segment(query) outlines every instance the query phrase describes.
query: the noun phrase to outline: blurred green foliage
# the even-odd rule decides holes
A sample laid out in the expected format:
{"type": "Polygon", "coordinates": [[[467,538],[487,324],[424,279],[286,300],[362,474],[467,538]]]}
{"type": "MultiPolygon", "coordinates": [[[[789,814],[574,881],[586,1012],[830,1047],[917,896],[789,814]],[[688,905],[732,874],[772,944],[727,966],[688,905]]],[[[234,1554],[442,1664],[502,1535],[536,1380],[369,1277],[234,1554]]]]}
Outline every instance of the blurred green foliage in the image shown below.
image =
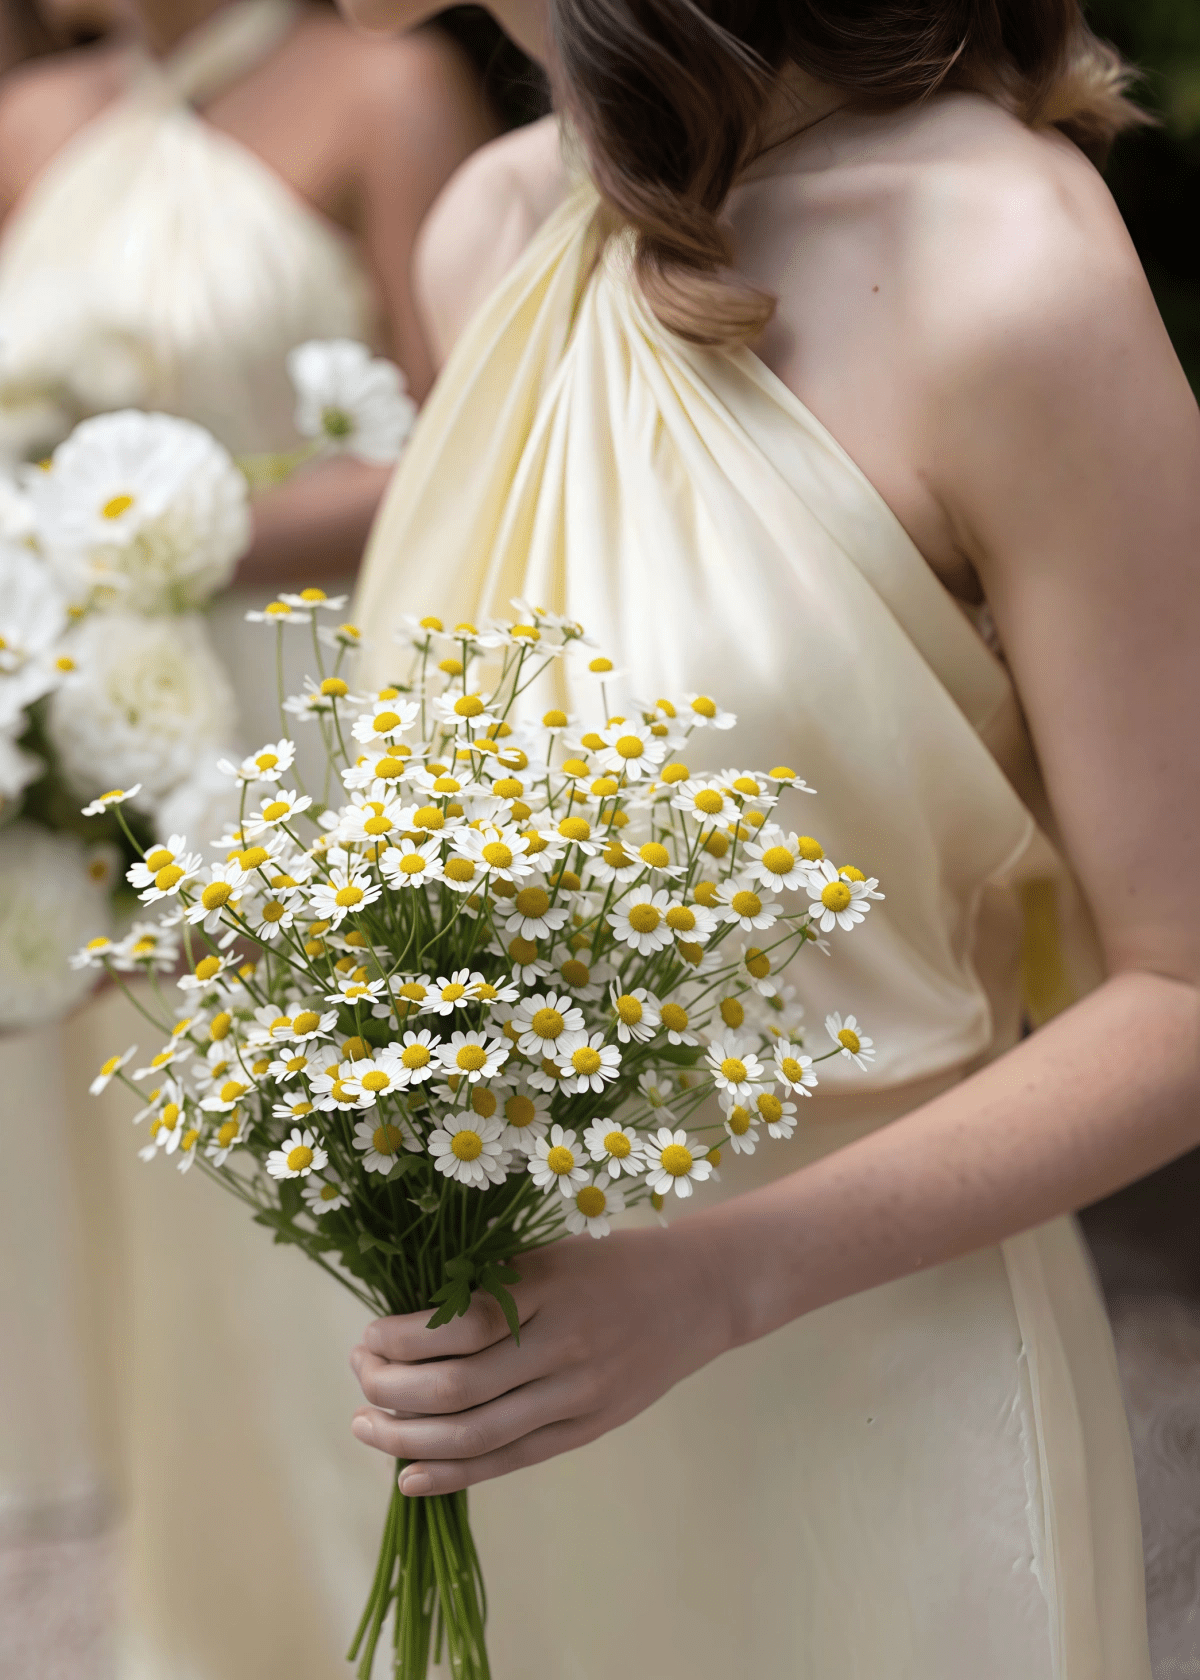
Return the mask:
{"type": "Polygon", "coordinates": [[[1115,148],[1106,174],[1152,284],[1167,327],[1195,389],[1200,394],[1200,0],[1089,0],[1086,11],[1096,32],[1113,43],[1142,74],[1134,97],[1160,119],[1157,126],[1122,135],[1115,148]]]}

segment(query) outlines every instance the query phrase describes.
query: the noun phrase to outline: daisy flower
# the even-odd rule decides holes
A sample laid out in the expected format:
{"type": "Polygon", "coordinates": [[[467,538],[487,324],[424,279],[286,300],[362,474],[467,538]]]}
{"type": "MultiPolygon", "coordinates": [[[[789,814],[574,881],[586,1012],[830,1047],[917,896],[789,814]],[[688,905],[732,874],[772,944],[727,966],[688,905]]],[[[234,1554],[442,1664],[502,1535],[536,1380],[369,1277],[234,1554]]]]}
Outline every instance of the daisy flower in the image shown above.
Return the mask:
{"type": "MultiPolygon", "coordinates": [[[[578,813],[561,818],[556,828],[540,832],[540,837],[545,840],[552,852],[575,848],[584,856],[591,858],[602,852],[607,841],[605,836],[595,837],[589,820],[578,813]]],[[[567,766],[573,761],[567,760],[567,766]]]]}
{"type": "Polygon", "coordinates": [[[138,1046],[134,1043],[125,1052],[110,1058],[104,1063],[89,1085],[89,1093],[96,1096],[105,1089],[112,1080],[137,1052],[138,1046]]]}
{"type": "Polygon", "coordinates": [[[503,924],[506,932],[527,941],[547,936],[561,928],[569,919],[571,913],[569,905],[553,905],[544,884],[531,884],[519,890],[512,901],[503,924]]]}
{"type": "Polygon", "coordinates": [[[669,1128],[661,1128],[645,1145],[648,1183],[653,1193],[666,1197],[673,1189],[680,1198],[691,1196],[694,1183],[707,1181],[713,1171],[713,1164],[708,1158],[703,1146],[681,1129],[672,1132],[669,1128]]]}
{"type": "Polygon", "coordinates": [[[272,1110],[274,1117],[301,1124],[314,1110],[314,1104],[301,1093],[274,1104],[272,1110]]]}
{"type": "Polygon", "coordinates": [[[671,901],[665,888],[651,893],[634,893],[606,916],[616,938],[642,955],[650,955],[672,943],[676,934],[666,920],[671,901]]]}
{"type": "Polygon", "coordinates": [[[489,981],[481,977],[471,982],[470,990],[473,998],[483,1003],[493,1010],[517,1000],[520,996],[519,988],[509,980],[499,978],[495,981],[489,981]]]}
{"type": "Polygon", "coordinates": [[[210,1138],[204,1151],[215,1167],[219,1168],[224,1165],[231,1151],[245,1140],[247,1129],[247,1120],[244,1111],[235,1108],[217,1128],[210,1138]]]}
{"type": "Polygon", "coordinates": [[[520,1090],[511,1093],[504,1099],[501,1113],[506,1126],[502,1140],[506,1147],[527,1155],[533,1151],[536,1141],[546,1135],[550,1119],[550,1102],[543,1093],[520,1090]]]}
{"type": "Polygon", "coordinates": [[[430,976],[426,975],[405,977],[394,989],[391,1002],[376,1005],[371,1013],[377,1018],[394,1017],[399,1023],[421,1012],[428,996],[433,983],[430,976]]]}
{"type": "Polygon", "coordinates": [[[186,852],[186,838],[182,835],[172,835],[167,842],[153,847],[128,869],[126,878],[139,894],[143,903],[148,904],[177,893],[194,878],[202,864],[201,854],[186,852]]]}
{"type": "Polygon", "coordinates": [[[782,1100],[771,1091],[758,1093],[754,1100],[754,1105],[760,1119],[766,1124],[769,1135],[773,1138],[789,1138],[793,1135],[796,1123],[797,1107],[794,1102],[782,1100]]]}
{"type": "Polygon", "coordinates": [[[715,913],[700,903],[685,904],[677,900],[669,904],[664,918],[669,931],[681,941],[694,944],[702,944],[716,931],[718,920],[715,913]]]}
{"type": "Polygon", "coordinates": [[[663,740],[656,738],[646,726],[624,720],[601,732],[601,739],[604,744],[596,759],[597,766],[612,776],[632,783],[652,774],[665,756],[668,744],[663,740]]]}
{"type": "Polygon", "coordinates": [[[535,869],[528,856],[529,841],[514,825],[500,827],[490,826],[481,829],[465,829],[455,836],[454,851],[475,863],[478,870],[492,878],[514,883],[531,875],[535,869]]]}
{"type": "Polygon", "coordinates": [[[285,738],[275,742],[267,743],[256,752],[244,758],[236,766],[226,759],[219,760],[218,767],[224,774],[233,776],[239,783],[266,782],[276,783],[293,766],[295,753],[294,742],[285,738]]]}
{"type": "Polygon", "coordinates": [[[567,1230],[576,1235],[586,1232],[596,1239],[610,1235],[609,1217],[624,1211],[625,1204],[623,1194],[604,1173],[594,1175],[590,1172],[585,1175],[583,1184],[570,1196],[566,1220],[567,1230]]]}
{"type": "Polygon", "coordinates": [[[388,1174],[395,1165],[398,1152],[407,1142],[403,1127],[396,1123],[380,1119],[358,1121],[355,1126],[353,1145],[363,1156],[364,1171],[388,1174]]]}
{"type": "Polygon", "coordinates": [[[475,1083],[481,1079],[494,1077],[509,1056],[509,1048],[503,1039],[483,1031],[455,1031],[448,1043],[443,1043],[438,1052],[442,1067],[448,1072],[475,1083]]]}
{"type": "Polygon", "coordinates": [[[862,1034],[854,1015],[847,1015],[844,1020],[840,1014],[835,1012],[827,1016],[825,1024],[827,1032],[842,1056],[852,1061],[861,1069],[865,1070],[868,1063],[875,1059],[875,1051],[872,1039],[862,1034]]]}
{"type": "Polygon", "coordinates": [[[604,1043],[604,1035],[598,1031],[589,1035],[586,1031],[566,1033],[559,1042],[557,1060],[563,1079],[563,1089],[569,1093],[582,1094],[588,1091],[601,1092],[620,1072],[621,1058],[618,1047],[604,1043]]]}
{"type": "Polygon", "coordinates": [[[696,1035],[689,1030],[690,1024],[689,1015],[685,1008],[676,1001],[668,999],[659,1004],[660,1023],[672,1045],[684,1045],[695,1046],[699,1041],[696,1035]]]}
{"type": "Polygon", "coordinates": [[[522,1053],[532,1057],[554,1056],[564,1036],[582,1030],[585,1023],[584,1015],[569,996],[552,992],[531,994],[522,1001],[513,1019],[513,1025],[518,1034],[518,1046],[522,1053]]]}
{"type": "Polygon", "coordinates": [[[688,779],[678,786],[671,800],[672,807],[682,811],[701,824],[710,826],[721,822],[734,821],[738,815],[738,806],[721,783],[714,779],[688,779]]]}
{"type": "Polygon", "coordinates": [[[191,925],[202,924],[207,932],[213,932],[219,927],[224,910],[236,911],[241,901],[243,889],[249,884],[246,873],[237,861],[231,860],[222,864],[210,866],[208,880],[186,912],[186,919],[191,925]]]}
{"type": "Polygon", "coordinates": [[[274,798],[262,800],[258,811],[248,815],[243,825],[247,838],[255,838],[293,820],[312,805],[312,797],[290,790],[277,790],[274,798]]]}
{"type": "Polygon", "coordinates": [[[756,1149],[758,1134],[754,1121],[755,1114],[744,1103],[733,1103],[725,1110],[725,1128],[735,1153],[753,1154],[756,1149]]]}
{"type": "Polygon", "coordinates": [[[483,1119],[472,1115],[463,1117],[447,1116],[440,1127],[430,1135],[427,1147],[437,1169],[447,1177],[465,1185],[483,1189],[489,1184],[503,1183],[508,1165],[507,1152],[502,1141],[503,1127],[498,1119],[483,1119]]]}
{"type": "Polygon", "coordinates": [[[645,873],[647,866],[637,853],[629,853],[620,837],[615,835],[607,840],[600,854],[591,860],[587,871],[588,879],[606,885],[614,882],[620,885],[626,885],[645,873]]]}
{"type": "Polygon", "coordinates": [[[328,596],[324,590],[315,586],[309,586],[296,593],[281,592],[279,598],[284,603],[302,610],[311,609],[334,611],[342,610],[349,599],[349,595],[328,596]]]}
{"type": "Polygon", "coordinates": [[[273,600],[260,610],[249,610],[244,614],[245,622],[280,625],[287,624],[301,626],[311,623],[313,613],[281,600],[273,600]]]}
{"type": "Polygon", "coordinates": [[[642,1170],[644,1163],[642,1140],[631,1128],[609,1119],[597,1119],[584,1132],[584,1145],[593,1161],[604,1164],[609,1174],[616,1179],[622,1172],[634,1177],[642,1170]]]}
{"type": "Polygon", "coordinates": [[[405,1031],[402,1045],[391,1047],[399,1050],[399,1059],[406,1074],[405,1084],[411,1086],[425,1082],[440,1070],[437,1053],[442,1040],[428,1029],[405,1031]]]}
{"type": "Polygon", "coordinates": [[[355,722],[352,733],[355,740],[366,745],[390,744],[395,737],[407,732],[419,718],[420,706],[418,702],[389,697],[381,700],[355,722]]]}
{"type": "Polygon", "coordinates": [[[781,902],[771,897],[763,897],[744,879],[733,879],[719,886],[715,896],[717,917],[721,922],[737,924],[745,932],[767,929],[774,925],[783,910],[781,902]]]}
{"type": "Polygon", "coordinates": [[[812,1058],[804,1054],[799,1046],[786,1038],[776,1042],[774,1049],[774,1063],[771,1071],[775,1080],[785,1086],[788,1091],[808,1096],[819,1080],[812,1070],[812,1058]]]}
{"type": "Polygon", "coordinates": [[[553,1124],[548,1137],[539,1138],[528,1158],[527,1167],[536,1184],[545,1192],[557,1187],[565,1197],[572,1196],[589,1178],[588,1170],[579,1163],[576,1151],[576,1133],[572,1130],[565,1130],[560,1124],[553,1124]]]}
{"type": "Polygon", "coordinates": [[[327,878],[311,885],[308,896],[309,905],[318,918],[329,921],[333,927],[338,927],[348,914],[359,912],[381,897],[382,888],[363,868],[350,865],[332,867],[327,878]]]}
{"type": "Polygon", "coordinates": [[[489,705],[478,692],[470,693],[448,693],[433,700],[433,712],[437,721],[455,730],[467,731],[486,730],[500,721],[497,715],[489,710],[489,705]]]}
{"type": "Polygon", "coordinates": [[[754,945],[742,948],[742,961],[745,975],[756,994],[765,999],[769,1000],[777,997],[778,989],[771,979],[771,961],[769,955],[761,948],[754,945]]]}
{"type": "Polygon", "coordinates": [[[334,1182],[312,1175],[302,1190],[302,1196],[308,1211],[315,1217],[338,1210],[349,1205],[349,1198],[341,1186],[334,1182]]]}
{"type": "Polygon", "coordinates": [[[397,846],[389,846],[379,858],[379,870],[390,888],[398,890],[404,887],[420,886],[441,879],[440,842],[435,839],[418,843],[406,838],[397,846]]]}
{"type": "Polygon", "coordinates": [[[702,694],[685,693],[682,698],[686,704],[683,713],[684,719],[695,727],[702,728],[712,728],[723,731],[734,727],[737,720],[735,714],[725,711],[709,696],[702,694]]]}
{"type": "Polygon", "coordinates": [[[870,897],[881,897],[872,890],[877,883],[847,879],[825,858],[812,868],[807,887],[810,900],[808,909],[814,924],[823,933],[829,933],[835,925],[848,931],[864,919],[870,908],[870,897]]]}
{"type": "Polygon", "coordinates": [[[676,1093],[671,1086],[662,1083],[660,1076],[652,1072],[647,1072],[639,1075],[638,1082],[639,1089],[644,1100],[650,1107],[659,1111],[668,1119],[672,1118],[668,1106],[676,1093]]]}
{"type": "Polygon", "coordinates": [[[259,901],[246,911],[245,919],[259,938],[268,941],[275,939],[280,933],[290,930],[294,922],[296,909],[280,898],[269,897],[259,901]]]}
{"type": "Polygon", "coordinates": [[[767,1077],[764,1069],[756,1054],[744,1046],[740,1040],[733,1038],[728,1040],[716,1039],[709,1046],[707,1057],[708,1067],[718,1091],[726,1092],[732,1101],[751,1099],[767,1077]]]}
{"type": "Polygon", "coordinates": [[[615,982],[610,987],[610,1002],[616,1016],[618,1042],[648,1042],[654,1035],[660,1023],[658,1002],[645,987],[637,987],[628,992],[621,992],[615,982]]]}
{"type": "Polygon", "coordinates": [[[485,983],[483,974],[466,968],[452,972],[451,977],[439,976],[429,989],[421,1013],[445,1016],[452,1014],[456,1009],[467,1007],[477,1000],[475,988],[485,983]]]}
{"type": "Polygon", "coordinates": [[[315,1132],[295,1128],[281,1146],[268,1154],[266,1165],[269,1174],[278,1179],[286,1179],[309,1176],[313,1171],[320,1172],[327,1164],[328,1159],[327,1152],[320,1146],[315,1132]]]}
{"type": "Polygon", "coordinates": [[[416,415],[416,405],[407,394],[405,376],[392,361],[372,355],[367,346],[349,339],[310,340],[289,351],[286,366],[296,394],[295,426],[301,435],[317,441],[325,452],[349,454],[368,461],[390,464],[397,460],[416,415]]]}
{"type": "Polygon", "coordinates": [[[81,810],[81,814],[86,817],[100,815],[110,807],[135,798],[141,792],[142,784],[138,783],[129,789],[114,789],[98,797],[81,810]]]}
{"type": "Polygon", "coordinates": [[[297,1044],[303,1044],[324,1036],[331,1032],[337,1020],[337,1010],[330,1010],[322,1013],[310,1009],[300,1011],[292,1017],[290,1035],[292,1041],[297,1044]]]}
{"type": "Polygon", "coordinates": [[[375,1056],[352,1060],[348,1071],[342,1075],[342,1082],[347,1091],[358,1091],[362,1108],[372,1105],[379,1099],[406,1087],[409,1082],[408,1075],[393,1046],[388,1046],[376,1052],[375,1056]]]}
{"type": "Polygon", "coordinates": [[[745,842],[745,873],[749,880],[760,880],[768,890],[809,890],[814,866],[823,858],[823,848],[812,837],[787,834],[774,825],[762,831],[757,839],[745,842]]]}

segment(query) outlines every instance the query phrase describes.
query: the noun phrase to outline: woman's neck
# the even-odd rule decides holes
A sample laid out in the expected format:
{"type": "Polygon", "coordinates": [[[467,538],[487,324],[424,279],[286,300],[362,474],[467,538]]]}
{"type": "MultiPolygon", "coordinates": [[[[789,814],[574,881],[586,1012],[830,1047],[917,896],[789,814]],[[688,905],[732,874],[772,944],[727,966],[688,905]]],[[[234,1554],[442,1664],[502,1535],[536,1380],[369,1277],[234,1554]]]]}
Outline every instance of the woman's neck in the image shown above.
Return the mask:
{"type": "Polygon", "coordinates": [[[230,0],[136,0],[131,8],[133,28],[148,52],[157,57],[165,57],[187,35],[204,24],[214,14],[228,4],[230,0]]]}
{"type": "Polygon", "coordinates": [[[761,125],[762,147],[750,170],[758,174],[763,170],[756,167],[789,142],[851,103],[851,96],[844,90],[823,83],[794,65],[788,65],[781,71],[764,113],[761,125]]]}

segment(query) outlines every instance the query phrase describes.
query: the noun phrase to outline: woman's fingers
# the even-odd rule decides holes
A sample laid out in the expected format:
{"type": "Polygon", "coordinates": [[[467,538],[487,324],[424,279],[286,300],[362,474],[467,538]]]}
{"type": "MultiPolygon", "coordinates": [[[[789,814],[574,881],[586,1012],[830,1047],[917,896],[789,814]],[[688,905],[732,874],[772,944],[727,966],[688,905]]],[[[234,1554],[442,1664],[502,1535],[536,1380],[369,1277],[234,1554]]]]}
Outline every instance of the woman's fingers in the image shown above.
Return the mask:
{"type": "MultiPolygon", "coordinates": [[[[427,1311],[378,1319],[366,1327],[362,1345],[370,1352],[384,1359],[411,1363],[476,1353],[511,1334],[499,1303],[484,1291],[476,1291],[466,1314],[432,1330],[426,1328],[430,1315],[427,1311]]],[[[535,1309],[531,1295],[518,1285],[513,1291],[520,1320],[523,1324],[535,1309]]]]}
{"type": "Polygon", "coordinates": [[[589,1387],[576,1372],[567,1372],[533,1382],[469,1411],[446,1416],[398,1417],[370,1407],[358,1412],[351,1427],[357,1438],[396,1458],[421,1461],[475,1459],[491,1455],[526,1436],[552,1424],[567,1421],[591,1409],[589,1387]]]}
{"type": "Polygon", "coordinates": [[[471,1458],[446,1461],[423,1460],[406,1466],[399,1478],[400,1492],[411,1497],[452,1493],[539,1462],[592,1441],[608,1427],[597,1414],[556,1422],[536,1430],[497,1450],[471,1458]]]}
{"type": "Polygon", "coordinates": [[[363,1345],[352,1351],[351,1362],[366,1399],[375,1406],[396,1413],[423,1414],[448,1414],[468,1411],[547,1374],[556,1360],[546,1340],[527,1333],[519,1346],[508,1336],[475,1354],[411,1364],[380,1358],[363,1345]]]}

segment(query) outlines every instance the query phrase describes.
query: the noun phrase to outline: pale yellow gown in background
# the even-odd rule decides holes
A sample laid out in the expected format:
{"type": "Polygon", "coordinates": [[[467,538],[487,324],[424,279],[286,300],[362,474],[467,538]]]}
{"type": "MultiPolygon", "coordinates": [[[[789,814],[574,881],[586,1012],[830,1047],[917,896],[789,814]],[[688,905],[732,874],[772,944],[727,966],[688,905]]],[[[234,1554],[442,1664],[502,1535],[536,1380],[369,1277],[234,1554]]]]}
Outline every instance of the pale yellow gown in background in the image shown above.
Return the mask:
{"type": "MultiPolygon", "coordinates": [[[[86,1096],[87,1081],[113,1049],[137,1041],[151,1054],[157,1037],[118,996],[106,997],[61,1026],[0,1041],[0,1538],[79,1534],[118,1521],[127,1565],[118,1654],[121,1680],[321,1680],[345,1671],[341,1659],[368,1584],[389,1487],[386,1469],[354,1443],[347,1428],[357,1391],[345,1362],[365,1315],[349,1296],[251,1224],[242,1208],[194,1173],[183,1179],[168,1162],[139,1163],[130,1099],[114,1087],[100,1102],[86,1096]]],[[[57,442],[56,385],[85,367],[91,406],[159,407],[203,423],[239,457],[289,450],[297,444],[286,352],[309,338],[375,339],[377,311],[355,246],[243,146],[204,122],[195,110],[278,48],[298,15],[290,0],[236,0],[193,34],[165,64],[131,55],[128,93],[68,143],[22,200],[0,236],[0,367],[10,380],[0,412],[0,437],[17,453],[57,442]]],[[[273,640],[242,617],[264,594],[233,591],[212,612],[213,635],[236,683],[246,746],[278,736],[273,640]]],[[[312,663],[304,638],[287,644],[290,687],[312,663]]]]}
{"type": "MultiPolygon", "coordinates": [[[[735,1194],[888,1122],[1011,1045],[1018,1035],[1022,954],[1043,1012],[1097,981],[1099,969],[1077,895],[1045,832],[1043,795],[1008,674],[860,471],[795,397],[751,353],[698,350],[670,336],[639,303],[623,238],[594,260],[592,188],[581,185],[461,338],[421,418],[373,536],[356,614],[372,635],[365,676],[380,684],[402,667],[390,635],[402,612],[438,612],[449,622],[503,612],[514,595],[580,619],[625,672],[625,696],[710,692],[741,717],[737,734],[697,744],[705,766],[792,764],[819,792],[796,815],[833,856],[881,877],[888,898],[826,959],[807,953],[793,973],[819,1050],[827,1008],[854,1011],[880,1050],[868,1074],[830,1062],[790,1144],[763,1139],[751,1163],[727,1156],[719,1194],[735,1194]]],[[[472,1508],[489,1586],[495,1680],[964,1680],[1149,1680],[1139,1521],[1131,1456],[1108,1324],[1073,1220],[1061,1219],[974,1255],[837,1303],[703,1369],[625,1427],[580,1451],[473,1491],[472,1508]]]]}

